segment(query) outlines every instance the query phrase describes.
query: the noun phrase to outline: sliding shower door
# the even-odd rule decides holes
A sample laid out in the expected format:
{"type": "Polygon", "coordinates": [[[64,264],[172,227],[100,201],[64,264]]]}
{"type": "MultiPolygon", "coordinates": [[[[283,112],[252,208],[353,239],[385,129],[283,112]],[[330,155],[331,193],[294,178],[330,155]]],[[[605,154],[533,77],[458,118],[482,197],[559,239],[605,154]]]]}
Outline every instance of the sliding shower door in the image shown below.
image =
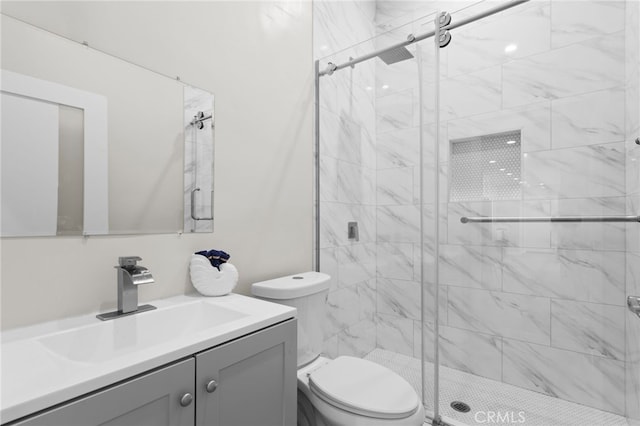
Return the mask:
{"type": "MultiPolygon", "coordinates": [[[[434,174],[437,163],[434,159],[435,138],[436,84],[437,57],[431,39],[391,51],[388,55],[396,60],[376,59],[376,127],[377,173],[376,177],[377,267],[377,346],[379,355],[387,357],[386,365],[412,383],[421,396],[426,414],[430,419],[435,411],[436,377],[433,363],[437,308],[435,302],[437,297],[434,252],[436,236],[434,174]]],[[[432,29],[436,14],[432,13],[378,35],[376,42],[379,49],[396,45],[410,38],[409,34],[420,34],[432,29]]]]}
{"type": "Polygon", "coordinates": [[[328,298],[324,352],[326,356],[353,355],[385,365],[409,381],[421,396],[428,416],[451,424],[604,425],[640,425],[640,318],[627,308],[627,296],[640,296],[640,223],[630,221],[640,214],[640,78],[640,4],[634,0],[591,1],[546,0],[525,2],[482,1],[446,3],[451,20],[450,40],[431,37],[379,55],[369,54],[400,43],[411,34],[439,33],[440,11],[428,10],[433,4],[403,2],[404,16],[394,8],[397,2],[314,2],[315,27],[324,30],[316,42],[319,75],[317,85],[317,268],[333,276],[328,298]],[[485,12],[505,3],[515,6],[491,15],[485,12]]]}
{"type": "MultiPolygon", "coordinates": [[[[346,355],[358,356],[388,367],[410,382],[430,412],[434,409],[435,384],[433,380],[423,382],[421,360],[424,345],[431,348],[434,334],[423,340],[422,322],[434,331],[433,287],[436,280],[431,268],[423,269],[423,265],[433,264],[432,252],[423,248],[434,244],[423,237],[422,228],[434,229],[431,189],[421,192],[422,173],[430,173],[435,165],[428,152],[434,147],[433,141],[425,142],[427,127],[422,110],[425,105],[434,112],[433,98],[425,100],[424,95],[434,90],[436,65],[432,62],[434,50],[418,44],[390,51],[359,63],[333,70],[332,64],[338,65],[406,40],[408,35],[421,30],[422,22],[433,23],[433,16],[387,31],[372,24],[368,29],[375,37],[340,51],[329,53],[318,64],[318,160],[319,164],[318,213],[318,269],[334,277],[327,302],[328,320],[325,336],[325,354],[331,357],[346,355]],[[422,80],[424,66],[431,67],[431,78],[422,80]],[[429,289],[423,292],[426,281],[429,289]]],[[[347,19],[356,22],[356,17],[340,15],[346,13],[361,13],[360,6],[351,10],[347,4],[336,1],[318,4],[320,25],[328,25],[330,34],[317,43],[320,50],[336,43],[341,21],[347,19]]],[[[364,31],[363,27],[353,25],[354,31],[364,31]]]]}
{"type": "MultiPolygon", "coordinates": [[[[639,318],[626,309],[627,295],[639,295],[640,261],[638,250],[640,223],[621,221],[640,214],[638,199],[640,148],[634,141],[638,136],[638,1],[557,1],[531,1],[453,30],[450,45],[439,50],[439,114],[423,109],[425,119],[439,122],[440,217],[438,255],[439,323],[437,329],[424,328],[423,339],[439,343],[438,409],[445,421],[452,419],[468,424],[522,423],[528,425],[627,425],[627,417],[640,419],[639,318]]],[[[464,9],[449,11],[453,24],[495,6],[498,2],[483,2],[464,9]]],[[[424,69],[423,80],[433,78],[430,70],[424,69]]],[[[425,358],[429,359],[432,349],[426,347],[425,358]]],[[[425,133],[436,133],[426,125],[425,133]]]]}

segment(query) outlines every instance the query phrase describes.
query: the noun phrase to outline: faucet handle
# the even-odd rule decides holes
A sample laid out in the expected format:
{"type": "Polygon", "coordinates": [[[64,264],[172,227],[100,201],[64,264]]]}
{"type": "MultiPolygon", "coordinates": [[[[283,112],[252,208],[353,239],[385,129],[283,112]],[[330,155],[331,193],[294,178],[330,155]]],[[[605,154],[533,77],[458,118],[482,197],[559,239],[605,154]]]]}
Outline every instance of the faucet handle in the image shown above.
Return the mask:
{"type": "Polygon", "coordinates": [[[119,262],[119,267],[131,267],[136,266],[136,262],[141,260],[143,259],[137,256],[126,256],[124,257],[120,257],[118,258],[119,262]]]}

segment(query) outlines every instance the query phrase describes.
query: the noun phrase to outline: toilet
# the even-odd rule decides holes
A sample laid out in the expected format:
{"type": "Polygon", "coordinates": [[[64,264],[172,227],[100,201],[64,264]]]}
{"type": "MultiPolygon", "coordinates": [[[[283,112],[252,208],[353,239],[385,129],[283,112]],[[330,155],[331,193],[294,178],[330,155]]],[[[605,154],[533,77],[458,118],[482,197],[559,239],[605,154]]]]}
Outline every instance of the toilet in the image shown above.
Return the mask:
{"type": "Polygon", "coordinates": [[[318,272],[307,272],[252,284],[252,293],[257,298],[297,308],[298,332],[297,370],[298,393],[298,426],[421,426],[424,421],[424,409],[416,392],[408,382],[392,371],[373,362],[350,356],[340,356],[333,360],[320,356],[322,350],[325,303],[328,294],[330,275],[318,272]]]}

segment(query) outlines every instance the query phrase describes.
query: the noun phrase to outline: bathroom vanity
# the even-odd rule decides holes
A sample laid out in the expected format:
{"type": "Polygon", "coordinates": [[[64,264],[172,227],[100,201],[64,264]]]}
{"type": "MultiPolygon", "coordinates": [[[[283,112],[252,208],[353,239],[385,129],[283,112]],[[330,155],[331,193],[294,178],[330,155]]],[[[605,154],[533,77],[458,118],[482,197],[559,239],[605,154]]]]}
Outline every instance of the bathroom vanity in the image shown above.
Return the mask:
{"type": "Polygon", "coordinates": [[[239,295],[216,298],[182,296],[153,302],[159,309],[106,322],[83,317],[3,333],[2,356],[2,425],[66,425],[155,425],[296,425],[296,310],[239,295]]]}

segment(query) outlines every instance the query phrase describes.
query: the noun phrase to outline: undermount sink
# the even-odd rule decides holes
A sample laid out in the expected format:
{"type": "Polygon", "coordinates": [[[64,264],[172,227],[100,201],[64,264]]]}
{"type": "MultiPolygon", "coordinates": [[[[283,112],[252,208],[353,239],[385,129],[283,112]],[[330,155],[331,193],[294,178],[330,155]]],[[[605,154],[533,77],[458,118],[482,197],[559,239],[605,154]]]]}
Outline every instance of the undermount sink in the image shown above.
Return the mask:
{"type": "Polygon", "coordinates": [[[36,340],[48,350],[61,357],[77,362],[93,363],[107,361],[125,355],[129,352],[162,344],[168,340],[191,335],[247,317],[248,314],[201,301],[168,307],[120,318],[106,322],[99,322],[75,329],[44,336],[36,340]]]}

